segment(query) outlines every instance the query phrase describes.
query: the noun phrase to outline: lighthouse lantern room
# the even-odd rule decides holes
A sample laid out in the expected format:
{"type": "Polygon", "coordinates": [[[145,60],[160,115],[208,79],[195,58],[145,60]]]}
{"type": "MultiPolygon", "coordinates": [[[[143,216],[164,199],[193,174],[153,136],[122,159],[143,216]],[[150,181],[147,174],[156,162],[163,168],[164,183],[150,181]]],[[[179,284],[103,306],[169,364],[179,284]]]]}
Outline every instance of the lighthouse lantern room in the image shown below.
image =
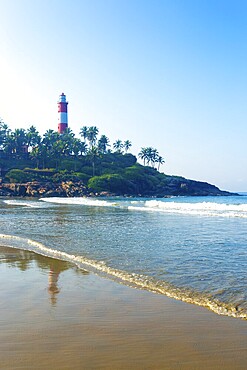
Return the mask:
{"type": "Polygon", "coordinates": [[[68,123],[67,108],[68,102],[66,102],[66,96],[63,92],[59,97],[58,104],[58,132],[59,134],[63,134],[66,130],[68,127],[68,123]]]}

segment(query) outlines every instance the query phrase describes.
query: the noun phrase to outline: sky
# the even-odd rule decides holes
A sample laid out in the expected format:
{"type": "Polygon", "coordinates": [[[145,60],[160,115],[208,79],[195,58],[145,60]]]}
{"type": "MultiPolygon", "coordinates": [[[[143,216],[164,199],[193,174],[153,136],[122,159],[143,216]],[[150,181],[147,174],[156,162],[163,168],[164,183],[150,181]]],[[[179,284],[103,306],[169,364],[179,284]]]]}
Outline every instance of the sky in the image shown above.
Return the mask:
{"type": "Polygon", "coordinates": [[[69,126],[77,136],[82,126],[97,126],[100,134],[105,134],[112,143],[118,139],[132,141],[132,154],[137,155],[141,148],[149,146],[156,148],[166,162],[161,168],[164,173],[212,183],[225,190],[234,191],[247,191],[247,103],[247,2],[243,0],[36,0],[0,0],[0,116],[11,129],[35,126],[41,134],[50,129],[56,130],[58,121],[57,102],[59,95],[64,91],[68,101],[68,118],[69,126]]]}

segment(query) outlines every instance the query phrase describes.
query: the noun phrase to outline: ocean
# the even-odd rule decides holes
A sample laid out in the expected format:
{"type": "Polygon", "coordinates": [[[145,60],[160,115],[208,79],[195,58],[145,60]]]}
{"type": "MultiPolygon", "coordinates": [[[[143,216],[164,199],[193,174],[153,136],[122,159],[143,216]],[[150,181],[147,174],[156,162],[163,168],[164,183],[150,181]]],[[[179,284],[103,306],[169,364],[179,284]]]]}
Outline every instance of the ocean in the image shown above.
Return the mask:
{"type": "Polygon", "coordinates": [[[241,196],[215,197],[180,197],[156,199],[146,198],[55,198],[32,199],[26,198],[0,198],[0,245],[10,246],[69,261],[84,269],[137,288],[144,289],[208,308],[218,314],[247,319],[247,195],[241,196]]]}

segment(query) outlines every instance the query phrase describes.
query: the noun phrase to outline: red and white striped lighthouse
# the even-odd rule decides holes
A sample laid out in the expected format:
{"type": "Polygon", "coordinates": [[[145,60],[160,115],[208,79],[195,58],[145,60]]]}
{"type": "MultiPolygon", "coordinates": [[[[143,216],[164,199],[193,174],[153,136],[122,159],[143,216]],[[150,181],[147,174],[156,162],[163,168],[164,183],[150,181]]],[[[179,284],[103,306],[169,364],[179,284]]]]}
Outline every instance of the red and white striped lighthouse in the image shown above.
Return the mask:
{"type": "Polygon", "coordinates": [[[58,132],[59,134],[63,134],[68,127],[67,107],[68,103],[67,101],[66,103],[66,97],[64,93],[63,93],[59,96],[58,105],[58,115],[59,113],[58,122],[58,132]]]}

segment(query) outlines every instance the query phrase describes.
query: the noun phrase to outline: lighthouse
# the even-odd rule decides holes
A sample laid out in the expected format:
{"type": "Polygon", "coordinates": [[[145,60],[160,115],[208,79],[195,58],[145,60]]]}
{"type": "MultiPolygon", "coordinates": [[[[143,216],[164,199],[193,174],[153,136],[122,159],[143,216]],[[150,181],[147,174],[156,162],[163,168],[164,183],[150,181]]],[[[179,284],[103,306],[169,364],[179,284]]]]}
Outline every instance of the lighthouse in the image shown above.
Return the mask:
{"type": "Polygon", "coordinates": [[[59,97],[58,103],[58,132],[59,134],[63,134],[68,127],[67,107],[68,103],[67,101],[66,103],[66,96],[63,92],[59,97]]]}

